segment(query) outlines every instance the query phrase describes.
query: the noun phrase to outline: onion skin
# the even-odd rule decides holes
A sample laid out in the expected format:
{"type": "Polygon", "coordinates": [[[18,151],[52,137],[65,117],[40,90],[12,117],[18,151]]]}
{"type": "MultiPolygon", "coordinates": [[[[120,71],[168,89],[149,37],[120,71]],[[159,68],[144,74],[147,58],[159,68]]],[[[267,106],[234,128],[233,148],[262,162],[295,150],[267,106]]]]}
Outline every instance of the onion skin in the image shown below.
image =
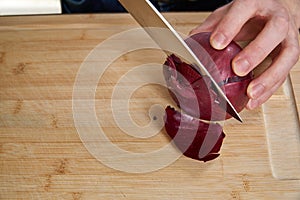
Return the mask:
{"type": "MultiPolygon", "coordinates": [[[[204,120],[215,121],[221,121],[232,117],[224,111],[220,105],[226,103],[220,101],[211,86],[211,82],[209,78],[200,74],[190,65],[182,61],[174,55],[170,55],[166,60],[163,71],[166,82],[173,99],[180,108],[190,115],[204,120]],[[195,104],[190,104],[191,101],[198,101],[198,105],[195,104]]],[[[211,46],[209,41],[210,33],[205,32],[196,34],[185,40],[186,42],[195,54],[204,65],[218,84],[238,112],[242,111],[249,99],[246,93],[248,85],[253,78],[253,73],[251,72],[244,77],[240,77],[235,74],[232,69],[231,64],[232,59],[242,50],[240,46],[234,42],[232,42],[223,50],[216,50],[211,46]],[[202,49],[198,46],[199,44],[206,50],[210,57],[204,54],[202,49]],[[212,64],[214,61],[215,65],[212,64]]]]}
{"type": "MultiPolygon", "coordinates": [[[[221,102],[213,89],[211,81],[209,77],[202,75],[190,65],[184,62],[178,56],[172,55],[167,58],[164,64],[163,73],[170,95],[182,112],[177,111],[169,106],[166,108],[165,121],[165,129],[168,135],[172,138],[173,142],[184,155],[191,158],[205,162],[217,158],[225,136],[221,126],[217,123],[210,123],[213,121],[222,121],[231,117],[221,106],[227,102],[221,102]],[[210,143],[207,147],[207,142],[210,143]],[[199,153],[202,149],[202,154],[199,153]],[[208,140],[203,138],[209,138],[208,140]]],[[[242,111],[249,99],[246,93],[248,85],[253,78],[253,71],[244,77],[239,77],[233,72],[231,64],[233,58],[242,50],[240,46],[233,41],[223,50],[216,50],[212,48],[209,41],[210,33],[198,33],[185,40],[185,41],[209,72],[238,112],[242,111]]]]}
{"type": "Polygon", "coordinates": [[[205,162],[216,158],[220,155],[219,153],[223,140],[225,136],[224,132],[222,131],[222,127],[218,124],[212,124],[206,123],[191,117],[185,114],[182,114],[169,106],[166,108],[165,123],[165,128],[168,134],[173,140],[174,143],[177,147],[185,156],[201,161],[205,162]],[[205,150],[209,152],[204,156],[199,158],[199,152],[204,142],[204,139],[208,133],[208,129],[210,129],[210,134],[216,134],[217,141],[208,141],[214,144],[210,149],[205,150]],[[180,128],[184,133],[179,136],[175,137],[177,134],[180,128]],[[194,131],[196,127],[197,132],[194,131]]]}

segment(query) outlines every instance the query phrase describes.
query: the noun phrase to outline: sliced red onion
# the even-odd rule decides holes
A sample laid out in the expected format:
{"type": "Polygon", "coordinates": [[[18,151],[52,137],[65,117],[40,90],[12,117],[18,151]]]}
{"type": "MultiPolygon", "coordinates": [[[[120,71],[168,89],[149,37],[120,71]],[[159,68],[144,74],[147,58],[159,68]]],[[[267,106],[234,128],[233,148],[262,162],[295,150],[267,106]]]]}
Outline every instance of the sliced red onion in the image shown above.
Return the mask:
{"type": "MultiPolygon", "coordinates": [[[[180,108],[190,115],[206,120],[218,121],[230,118],[229,114],[225,115],[223,110],[220,104],[225,103],[220,101],[214,91],[209,78],[200,74],[190,65],[182,61],[174,55],[170,55],[167,59],[164,65],[164,76],[168,87],[172,97],[180,108]],[[191,107],[190,101],[194,98],[198,103],[197,113],[195,107],[191,107]],[[201,112],[199,117],[198,108],[201,112]]],[[[233,41],[230,45],[223,50],[216,50],[212,48],[209,42],[210,33],[200,33],[192,36],[186,40],[187,43],[202,62],[215,80],[224,91],[226,95],[238,112],[240,112],[246,105],[249,99],[246,93],[248,85],[253,78],[253,72],[244,77],[237,76],[233,71],[231,66],[231,62],[235,55],[241,51],[241,47],[233,41]],[[202,52],[204,47],[207,53],[202,52]],[[210,58],[207,57],[209,53],[210,58]]]]}
{"type": "MultiPolygon", "coordinates": [[[[220,125],[216,123],[209,123],[209,121],[221,121],[232,117],[220,106],[226,102],[221,102],[215,92],[210,79],[206,76],[202,75],[194,68],[190,65],[184,62],[178,56],[170,55],[164,64],[163,72],[170,93],[172,98],[183,112],[181,113],[170,107],[166,108],[165,128],[168,134],[173,140],[174,143],[183,154],[188,157],[205,162],[217,158],[225,135],[220,125]],[[204,122],[198,119],[206,120],[208,123],[204,122]]],[[[248,85],[253,78],[253,73],[251,72],[247,75],[243,77],[237,76],[233,71],[231,65],[232,59],[241,51],[241,47],[233,41],[224,50],[216,50],[212,48],[209,41],[210,33],[198,33],[185,40],[188,45],[214,78],[238,112],[240,112],[246,105],[249,99],[246,93],[248,85]]]]}
{"type": "Polygon", "coordinates": [[[206,123],[185,114],[183,114],[168,106],[166,109],[165,124],[165,128],[168,134],[173,140],[173,142],[177,147],[185,156],[198,160],[205,162],[216,158],[219,156],[219,152],[225,135],[220,125],[215,123],[206,123]],[[214,134],[213,141],[207,141],[207,134],[214,134]],[[178,135],[179,131],[184,132],[184,134],[178,135]],[[208,152],[204,155],[199,151],[208,152]],[[204,145],[207,149],[203,149],[204,145]]]}

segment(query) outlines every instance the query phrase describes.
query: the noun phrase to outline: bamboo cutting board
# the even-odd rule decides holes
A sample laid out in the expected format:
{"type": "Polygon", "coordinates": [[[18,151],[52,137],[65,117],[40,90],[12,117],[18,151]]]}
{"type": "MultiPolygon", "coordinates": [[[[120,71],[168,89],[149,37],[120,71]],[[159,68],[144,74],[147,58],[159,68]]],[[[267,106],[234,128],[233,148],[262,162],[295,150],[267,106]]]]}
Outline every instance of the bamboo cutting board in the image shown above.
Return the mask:
{"type": "MultiPolygon", "coordinates": [[[[278,92],[263,106],[253,111],[242,111],[243,124],[231,119],[225,122],[224,129],[226,136],[221,152],[221,156],[213,161],[205,163],[192,160],[182,156],[174,160],[178,155],[170,148],[166,151],[158,151],[169,145],[170,141],[161,127],[162,110],[166,105],[173,104],[166,89],[160,85],[162,79],[160,68],[156,63],[162,63],[165,58],[161,51],[149,48],[132,50],[115,57],[130,47],[152,47],[140,34],[128,35],[134,37],[114,37],[114,45],[100,46],[108,39],[138,26],[128,14],[99,14],[95,15],[8,17],[0,17],[0,166],[0,199],[294,199],[300,199],[298,110],[300,93],[299,80],[300,63],[292,70],[290,78],[278,92]],[[105,132],[105,137],[99,137],[99,130],[105,132]],[[119,155],[114,146],[122,150],[119,155]],[[140,161],[137,155],[143,155],[140,161]]],[[[165,15],[179,32],[186,34],[206,17],[209,13],[170,13],[165,15]]]]}

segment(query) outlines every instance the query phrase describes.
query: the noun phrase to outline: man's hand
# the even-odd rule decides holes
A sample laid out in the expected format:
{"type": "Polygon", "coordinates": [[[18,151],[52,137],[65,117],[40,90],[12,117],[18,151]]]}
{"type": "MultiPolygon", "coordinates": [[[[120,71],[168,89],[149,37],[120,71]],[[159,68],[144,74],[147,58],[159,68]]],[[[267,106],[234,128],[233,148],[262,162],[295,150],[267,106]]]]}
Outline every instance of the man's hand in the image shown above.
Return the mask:
{"type": "Polygon", "coordinates": [[[237,75],[244,76],[252,70],[264,60],[268,56],[272,56],[272,62],[266,71],[256,78],[249,84],[247,92],[250,99],[247,106],[248,109],[253,109],[259,106],[270,98],[273,93],[280,87],[285,80],[289,72],[298,60],[300,52],[298,36],[299,36],[300,18],[300,0],[236,0],[222,7],[213,12],[206,20],[203,24],[191,31],[191,35],[198,32],[208,31],[212,32],[210,40],[212,46],[217,49],[223,49],[233,40],[239,41],[248,40],[252,41],[233,59],[232,63],[233,69],[237,75]]]}

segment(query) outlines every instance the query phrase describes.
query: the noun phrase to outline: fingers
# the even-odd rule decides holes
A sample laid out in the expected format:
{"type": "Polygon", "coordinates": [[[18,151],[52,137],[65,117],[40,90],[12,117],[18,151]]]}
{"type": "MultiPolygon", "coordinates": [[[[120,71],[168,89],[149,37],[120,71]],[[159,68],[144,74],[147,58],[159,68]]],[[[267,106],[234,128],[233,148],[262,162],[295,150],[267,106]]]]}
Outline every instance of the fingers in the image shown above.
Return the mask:
{"type": "MultiPolygon", "coordinates": [[[[242,1],[236,0],[232,5],[228,12],[215,28],[211,37],[211,45],[217,49],[222,49],[228,45],[240,33],[242,33],[250,19],[255,19],[262,22],[260,25],[262,28],[256,36],[254,40],[249,43],[233,60],[233,69],[237,75],[244,76],[254,69],[257,66],[277,47],[281,44],[280,52],[270,66],[265,72],[250,83],[247,93],[250,98],[250,100],[247,106],[248,109],[253,109],[259,106],[270,98],[273,93],[281,86],[293,65],[295,64],[299,56],[298,35],[290,33],[297,29],[290,26],[290,17],[288,11],[283,7],[273,1],[266,1],[262,3],[258,1],[251,1],[246,0],[242,1]],[[243,14],[237,16],[238,12],[243,14]],[[269,4],[274,2],[274,5],[269,4]]],[[[253,31],[254,35],[258,31],[253,31]]]]}
{"type": "Polygon", "coordinates": [[[255,14],[258,9],[256,3],[254,3],[258,1],[250,0],[237,0],[232,2],[232,4],[230,8],[227,13],[223,17],[216,27],[212,33],[211,38],[211,42],[212,46],[216,49],[222,49],[226,47],[235,37],[240,31],[244,25],[245,24],[246,24],[248,20],[255,16],[255,14]]]}
{"type": "Polygon", "coordinates": [[[217,49],[223,49],[234,39],[249,39],[253,40],[232,60],[233,69],[237,75],[243,76],[247,74],[261,63],[268,55],[274,59],[268,69],[262,74],[254,79],[249,85],[247,92],[250,100],[247,106],[248,109],[253,109],[259,106],[267,100],[282,84],[285,80],[290,70],[295,64],[299,58],[299,49],[298,30],[299,22],[295,19],[295,15],[288,12],[295,9],[286,5],[287,2],[275,0],[236,0],[231,3],[215,11],[205,20],[203,24],[191,31],[191,35],[198,32],[208,31],[212,32],[210,40],[212,46],[217,49]]]}
{"type": "Polygon", "coordinates": [[[289,34],[287,39],[283,43],[282,41],[281,51],[276,58],[274,58],[273,62],[269,68],[265,72],[255,79],[249,84],[247,92],[250,99],[247,105],[247,109],[255,109],[269,99],[274,92],[280,87],[285,80],[290,70],[295,64],[299,58],[299,54],[300,52],[299,48],[298,35],[294,31],[289,34]]]}
{"type": "Polygon", "coordinates": [[[240,54],[236,56],[232,63],[234,72],[240,76],[244,76],[247,74],[263,61],[286,37],[289,29],[289,25],[288,22],[289,18],[287,14],[285,15],[276,15],[272,16],[265,26],[265,27],[250,44],[248,44],[240,54]],[[276,31],[276,34],[273,32],[276,31]]]}
{"type": "Polygon", "coordinates": [[[247,105],[246,106],[247,109],[252,110],[260,106],[270,98],[275,92],[283,83],[285,80],[285,78],[281,80],[278,80],[274,86],[270,89],[263,93],[259,98],[255,99],[250,99],[247,105]]]}

